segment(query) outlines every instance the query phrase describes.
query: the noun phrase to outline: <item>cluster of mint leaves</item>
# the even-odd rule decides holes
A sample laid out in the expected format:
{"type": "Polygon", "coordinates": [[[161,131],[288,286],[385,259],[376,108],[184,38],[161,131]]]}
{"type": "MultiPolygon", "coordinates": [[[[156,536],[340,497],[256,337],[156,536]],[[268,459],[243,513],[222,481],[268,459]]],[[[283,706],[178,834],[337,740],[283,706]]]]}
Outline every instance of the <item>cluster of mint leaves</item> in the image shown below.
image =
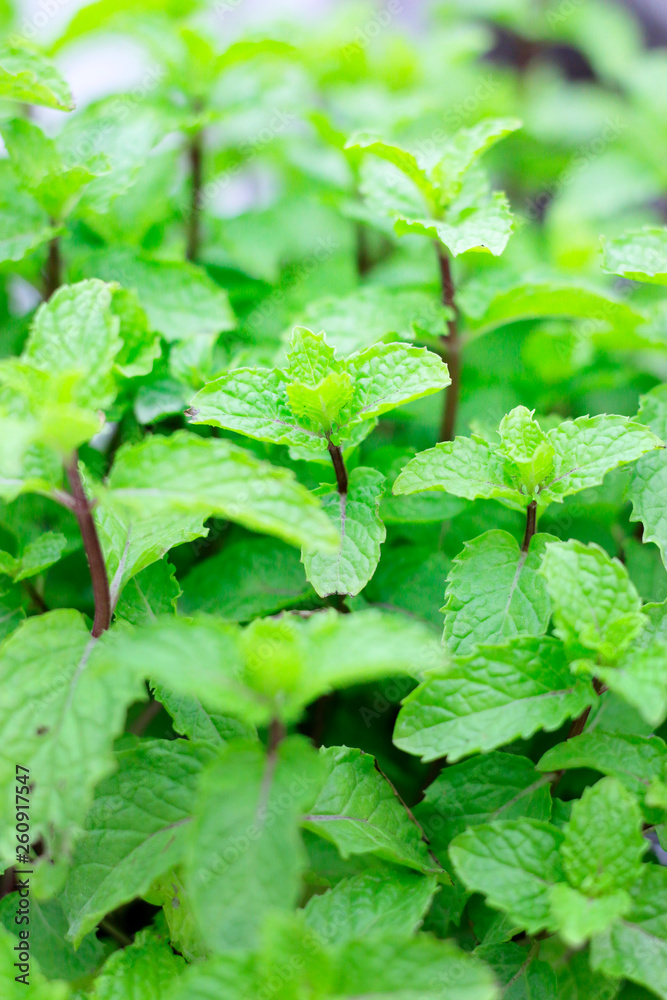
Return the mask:
{"type": "Polygon", "coordinates": [[[321,26],[229,39],[216,21],[236,6],[193,0],[84,5],[46,46],[31,43],[19,4],[0,3],[0,131],[7,155],[0,165],[0,733],[0,861],[0,995],[41,1000],[251,1000],[385,1000],[667,999],[667,513],[667,393],[664,379],[667,234],[648,195],[666,178],[655,124],[665,65],[632,46],[633,22],[585,5],[561,21],[560,10],[484,9],[544,54],[554,42],[579,48],[598,82],[566,93],[581,133],[612,100],[636,125],[612,152],[614,225],[596,226],[596,153],[583,156],[591,175],[549,188],[546,221],[527,210],[544,181],[542,164],[569,163],[572,139],[558,131],[549,75],[526,68],[479,80],[486,31],[475,12],[442,10],[438,27],[411,52],[404,36],[376,34],[352,7],[321,26]],[[152,66],[141,87],[78,109],[59,67],[62,56],[104,38],[130,38],[152,66]],[[30,986],[16,980],[18,867],[30,861],[30,986]],[[272,203],[233,215],[219,205],[237,181],[263,173],[276,180],[272,203]],[[621,196],[632,167],[648,193],[641,224],[621,196]],[[598,19],[605,16],[628,41],[621,56],[600,52],[598,19]],[[29,797],[30,842],[16,841],[16,790],[29,797]],[[494,188],[498,173],[516,205],[494,188]]]}

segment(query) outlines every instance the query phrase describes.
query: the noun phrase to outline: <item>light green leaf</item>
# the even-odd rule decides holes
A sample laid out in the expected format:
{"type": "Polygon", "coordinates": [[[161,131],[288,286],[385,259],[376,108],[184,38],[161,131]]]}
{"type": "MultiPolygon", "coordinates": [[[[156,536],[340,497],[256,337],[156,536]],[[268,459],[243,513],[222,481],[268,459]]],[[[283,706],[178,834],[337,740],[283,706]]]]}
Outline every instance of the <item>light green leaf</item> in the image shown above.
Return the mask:
{"type": "Polygon", "coordinates": [[[11,189],[3,183],[0,193],[0,262],[11,260],[17,262],[59,234],[59,230],[51,225],[48,216],[29,194],[16,188],[11,189]]]}
{"type": "Polygon", "coordinates": [[[52,532],[45,532],[26,546],[19,559],[14,561],[15,565],[11,574],[16,582],[32,577],[41,573],[59,560],[61,555],[67,544],[67,540],[63,534],[52,532]]]}
{"type": "Polygon", "coordinates": [[[330,554],[304,552],[302,556],[307,577],[321,597],[333,594],[356,595],[368,582],[374,573],[380,558],[380,547],[386,537],[386,530],[379,516],[379,505],[384,486],[384,476],[372,469],[358,467],[349,476],[348,492],[342,495],[333,487],[326,493],[318,492],[323,499],[323,505],[341,539],[338,551],[330,554]]]}
{"type": "Polygon", "coordinates": [[[603,269],[609,273],[621,275],[627,279],[663,285],[667,283],[667,227],[646,227],[639,230],[632,231],[614,239],[602,237],[603,259],[603,269]]]}
{"type": "Polygon", "coordinates": [[[321,427],[325,432],[330,432],[340,413],[349,402],[354,392],[350,376],[347,372],[338,372],[332,371],[314,387],[295,381],[287,385],[286,390],[287,399],[291,410],[295,417],[309,426],[321,427]]]}
{"type": "Polygon", "coordinates": [[[653,779],[661,779],[667,772],[667,745],[657,736],[646,737],[629,734],[611,733],[597,728],[558,744],[545,753],[536,766],[538,770],[547,772],[573,768],[589,768],[617,778],[634,795],[643,800],[653,779]]]}
{"type": "Polygon", "coordinates": [[[285,388],[285,375],[278,370],[252,369],[241,368],[230,372],[209,383],[195,396],[187,413],[192,424],[208,424],[241,433],[249,437],[280,444],[286,444],[308,449],[315,452],[325,452],[327,445],[323,431],[300,427],[288,404],[285,388]]]}
{"type": "Polygon", "coordinates": [[[532,538],[527,552],[521,551],[515,539],[506,532],[493,529],[468,542],[454,561],[448,577],[444,613],[444,638],[451,651],[460,655],[467,654],[479,643],[491,643],[521,635],[539,635],[546,633],[551,611],[551,605],[544,580],[538,573],[546,545],[554,536],[539,533],[532,538]]]}
{"type": "Polygon", "coordinates": [[[256,737],[256,731],[253,726],[240,720],[205,709],[197,697],[177,694],[164,685],[154,683],[152,687],[155,698],[165,709],[171,717],[173,729],[187,739],[219,746],[232,739],[246,739],[251,740],[256,737]]]}
{"type": "Polygon", "coordinates": [[[101,505],[128,512],[142,521],[152,518],[156,525],[165,517],[169,525],[174,515],[203,519],[214,515],[238,522],[251,529],[276,535],[289,543],[317,550],[334,551],[337,545],[337,533],[314,496],[299,484],[291,471],[274,467],[221,439],[205,438],[183,431],[167,437],[154,435],[135,445],[128,445],[119,450],[108,480],[108,488],[99,490],[101,505]]]}
{"type": "Polygon", "coordinates": [[[86,819],[85,830],[76,847],[70,873],[61,898],[69,923],[68,937],[76,944],[108,913],[125,903],[146,893],[155,879],[182,860],[193,808],[197,783],[202,769],[216,757],[213,748],[183,740],[146,740],[131,749],[119,751],[116,755],[117,771],[102,782],[96,790],[94,802],[86,819]]]}
{"type": "MultiPolygon", "coordinates": [[[[31,833],[34,840],[43,837],[46,857],[37,867],[48,866],[49,858],[65,864],[91,802],[95,785],[113,769],[112,741],[123,729],[127,705],[141,697],[142,687],[120,663],[112,677],[99,670],[95,660],[105,640],[92,641],[82,616],[74,610],[57,610],[27,620],[5,640],[1,652],[2,684],[7,696],[3,699],[0,723],[5,751],[0,767],[4,815],[9,819],[14,796],[16,762],[31,770],[31,833]]],[[[14,832],[7,821],[2,832],[2,850],[15,852],[14,832]]]]}
{"type": "Polygon", "coordinates": [[[315,797],[322,780],[322,767],[317,755],[302,737],[289,737],[267,758],[258,744],[231,744],[222,750],[222,757],[203,774],[186,861],[186,884],[202,937],[211,950],[250,948],[256,943],[260,927],[271,911],[290,911],[296,903],[306,859],[298,830],[298,818],[315,797]]]}
{"type": "Polygon", "coordinates": [[[534,413],[519,405],[502,419],[499,428],[501,441],[500,450],[519,470],[523,485],[528,493],[532,495],[537,487],[549,477],[553,471],[554,450],[538,423],[534,418],[534,413]]]}
{"type": "Polygon", "coordinates": [[[631,649],[626,652],[617,665],[609,667],[595,667],[595,673],[608,687],[635,708],[648,723],[655,728],[661,725],[667,716],[667,679],[665,675],[665,660],[667,656],[667,643],[654,643],[646,648],[637,650],[631,649]]]}
{"type": "Polygon", "coordinates": [[[5,44],[0,49],[0,97],[24,103],[38,105],[64,111],[72,111],[75,105],[69,87],[49,58],[34,48],[5,44]]]}
{"type": "Polygon", "coordinates": [[[154,620],[159,614],[175,613],[176,602],[181,592],[179,584],[175,578],[175,569],[165,558],[150,565],[130,581],[124,589],[115,609],[115,616],[134,625],[146,624],[154,620]]]}
{"type": "Polygon", "coordinates": [[[426,873],[440,872],[440,866],[429,853],[420,828],[411,816],[393,788],[376,768],[373,757],[359,750],[342,746],[321,749],[321,755],[328,769],[328,776],[313,806],[303,820],[304,827],[335,844],[343,858],[359,854],[374,854],[386,860],[426,873]]]}
{"type": "Polygon", "coordinates": [[[439,186],[441,203],[446,205],[460,194],[463,176],[468,169],[480,156],[504,137],[522,127],[522,122],[515,118],[488,118],[480,121],[470,127],[460,129],[447,141],[443,155],[432,168],[432,177],[439,186]]]}
{"type": "Polygon", "coordinates": [[[517,819],[523,817],[548,821],[551,813],[550,777],[538,774],[530,760],[518,755],[494,751],[446,768],[426,790],[424,799],[414,808],[414,812],[437,856],[444,859],[450,841],[467,828],[501,819],[517,819]]]}
{"type": "Polygon", "coordinates": [[[499,993],[492,973],[482,962],[460,950],[450,941],[443,941],[424,935],[407,941],[388,937],[369,944],[364,940],[351,942],[338,953],[336,974],[332,994],[337,1000],[359,998],[370,1000],[498,1000],[499,993]]]}
{"type": "Polygon", "coordinates": [[[111,402],[115,394],[111,371],[115,357],[123,344],[119,334],[120,321],[111,311],[112,289],[102,281],[93,279],[73,285],[61,287],[46,303],[42,304],[35,315],[28,340],[22,356],[27,363],[42,371],[71,381],[73,398],[79,405],[94,408],[102,408],[111,402]]]}
{"type": "Polygon", "coordinates": [[[397,218],[394,229],[398,235],[415,234],[438,240],[455,257],[468,251],[487,252],[495,256],[502,254],[508,242],[513,229],[513,218],[506,196],[500,192],[495,192],[487,202],[473,207],[464,204],[457,213],[455,204],[447,215],[447,221],[433,219],[397,218]]]}
{"type": "Polygon", "coordinates": [[[348,150],[361,150],[375,155],[396,167],[409,178],[423,195],[427,204],[434,203],[436,196],[431,182],[425,169],[421,167],[415,155],[397,146],[383,141],[379,138],[368,133],[358,132],[352,135],[344,147],[348,150]]]}
{"type": "MultiPolygon", "coordinates": [[[[667,450],[660,450],[644,456],[636,463],[628,493],[633,506],[632,520],[641,521],[644,527],[643,538],[644,542],[654,542],[660,550],[663,563],[667,566],[667,515],[663,498],[667,489],[667,450]]],[[[642,397],[638,418],[663,440],[667,442],[667,386],[661,384],[642,397]]]]}
{"type": "Polygon", "coordinates": [[[311,388],[315,387],[332,374],[340,374],[345,372],[345,363],[336,360],[334,349],[328,344],[325,333],[317,334],[306,328],[297,326],[293,330],[286,355],[287,361],[286,375],[289,381],[299,382],[311,388]]]}
{"type": "Polygon", "coordinates": [[[511,481],[507,460],[481,438],[466,438],[460,437],[451,442],[444,442],[415,456],[402,471],[394,483],[393,494],[398,495],[433,490],[440,490],[472,500],[481,497],[502,499],[518,509],[524,509],[530,500],[528,496],[523,496],[511,481]]]}
{"type": "Polygon", "coordinates": [[[544,578],[552,602],[556,635],[563,640],[575,655],[589,656],[591,651],[598,654],[606,661],[615,661],[643,630],[646,620],[640,611],[642,602],[623,565],[594,543],[585,545],[575,540],[564,542],[553,542],[548,545],[539,572],[544,578]]]}
{"type": "Polygon", "coordinates": [[[39,971],[33,957],[28,962],[20,964],[30,967],[26,969],[14,967],[17,960],[17,954],[15,950],[16,938],[3,928],[0,928],[0,986],[2,990],[3,1000],[22,1000],[27,996],[32,1000],[66,1000],[70,995],[68,983],[55,981],[49,983],[39,971]],[[26,979],[17,982],[16,977],[26,975],[26,979]]]}
{"type": "Polygon", "coordinates": [[[140,932],[129,946],[114,953],[106,962],[89,995],[90,1000],[152,1000],[163,995],[186,968],[185,960],[173,952],[166,937],[158,933],[151,927],[140,932]]]}
{"type": "Polygon", "coordinates": [[[474,954],[492,968],[503,989],[503,1000],[557,1000],[557,983],[556,974],[551,966],[546,962],[533,957],[528,949],[512,942],[502,944],[481,946],[476,949],[474,954]]]}
{"type": "Polygon", "coordinates": [[[354,395],[349,405],[350,416],[353,421],[364,420],[376,417],[392,409],[441,390],[451,383],[448,371],[440,356],[425,349],[394,343],[375,345],[351,358],[348,369],[354,384],[354,395]]]}
{"type": "Polygon", "coordinates": [[[640,877],[642,870],[642,857],[648,845],[642,834],[642,815],[636,799],[615,777],[605,777],[596,784],[586,789],[581,799],[574,803],[571,818],[565,829],[562,850],[563,866],[570,883],[584,894],[594,898],[630,888],[640,877]]]}
{"type": "Polygon", "coordinates": [[[148,319],[140,304],[136,293],[118,287],[113,293],[112,311],[120,320],[119,333],[124,344],[115,359],[115,368],[125,379],[150,374],[155,360],[161,355],[161,342],[159,334],[149,330],[148,319]]]}
{"type": "Polygon", "coordinates": [[[388,934],[410,936],[418,930],[436,892],[436,880],[434,876],[424,876],[405,870],[392,873],[391,879],[370,873],[344,879],[326,893],[312,897],[304,909],[305,924],[325,943],[339,945],[366,937],[388,934]]]}
{"type": "Polygon", "coordinates": [[[554,462],[554,478],[547,481],[538,498],[538,505],[543,506],[551,502],[561,502],[564,497],[581,490],[602,483],[606,473],[620,466],[634,461],[644,454],[661,446],[661,441],[644,426],[623,416],[601,414],[593,417],[580,417],[575,420],[562,422],[558,427],[547,432],[547,436],[555,451],[554,462]]]}
{"type": "Polygon", "coordinates": [[[530,935],[550,926],[550,889],[555,884],[564,881],[565,877],[559,853],[563,838],[562,832],[549,824],[531,819],[501,821],[472,828],[458,835],[451,844],[449,850],[456,872],[470,891],[482,893],[490,906],[506,913],[530,935]]]}
{"type": "Polygon", "coordinates": [[[296,606],[314,596],[314,591],[308,583],[297,550],[272,537],[249,535],[227,542],[222,551],[198,563],[181,581],[184,592],[179,605],[186,614],[198,611],[216,613],[229,621],[246,621],[296,606]]]}
{"type": "Polygon", "coordinates": [[[630,895],[624,890],[606,893],[598,898],[591,897],[568,885],[562,883],[552,887],[550,895],[552,918],[552,926],[557,927],[559,935],[571,947],[580,948],[592,937],[604,931],[627,913],[631,905],[630,895]]]}
{"type": "Polygon", "coordinates": [[[427,761],[446,756],[452,762],[472,753],[487,751],[521,738],[527,738],[539,729],[555,730],[569,717],[576,717],[596,699],[589,682],[572,677],[562,644],[550,637],[538,638],[514,638],[503,645],[485,645],[469,656],[456,659],[450,669],[428,679],[406,698],[396,723],[394,741],[398,747],[427,761]]]}
{"type": "Polygon", "coordinates": [[[571,317],[594,320],[602,326],[631,332],[646,321],[646,316],[624,299],[605,290],[564,279],[560,274],[552,279],[527,281],[518,283],[509,276],[481,288],[472,282],[463,288],[457,299],[467,320],[467,326],[477,337],[503,325],[518,321],[546,317],[571,317]]]}
{"type": "Polygon", "coordinates": [[[594,938],[591,947],[591,967],[614,977],[622,977],[645,986],[664,1000],[667,994],[667,869],[654,865],[647,865],[643,867],[642,880],[632,889],[633,904],[629,914],[605,932],[594,938]]]}

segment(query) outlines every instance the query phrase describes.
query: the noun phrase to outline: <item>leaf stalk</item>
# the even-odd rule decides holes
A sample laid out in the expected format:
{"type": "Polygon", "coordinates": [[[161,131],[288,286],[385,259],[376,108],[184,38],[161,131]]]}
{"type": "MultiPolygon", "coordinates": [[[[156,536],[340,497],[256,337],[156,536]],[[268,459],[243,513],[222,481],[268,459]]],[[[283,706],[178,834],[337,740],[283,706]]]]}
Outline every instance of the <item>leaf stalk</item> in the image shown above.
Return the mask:
{"type": "Polygon", "coordinates": [[[78,522],[90,571],[93,589],[95,610],[92,632],[93,638],[97,638],[110,627],[111,619],[111,603],[109,583],[103,554],[92,512],[92,506],[86,495],[78,466],[78,456],[76,452],[66,466],[66,472],[74,503],[74,513],[78,522]]]}
{"type": "Polygon", "coordinates": [[[441,291],[442,303],[453,314],[447,321],[448,333],[442,339],[451,382],[446,392],[439,437],[440,441],[450,441],[454,439],[460,396],[462,367],[461,348],[458,325],[458,310],[455,299],[455,288],[451,271],[451,264],[449,255],[439,242],[436,246],[441,280],[441,291]]]}

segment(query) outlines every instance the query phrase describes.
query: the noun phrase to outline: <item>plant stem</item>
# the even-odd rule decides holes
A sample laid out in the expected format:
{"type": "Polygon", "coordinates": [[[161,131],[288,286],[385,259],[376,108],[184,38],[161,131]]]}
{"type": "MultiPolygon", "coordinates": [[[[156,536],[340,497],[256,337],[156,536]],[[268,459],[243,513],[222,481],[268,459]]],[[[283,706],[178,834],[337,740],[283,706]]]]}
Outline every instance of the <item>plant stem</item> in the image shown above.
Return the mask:
{"type": "MultiPolygon", "coordinates": [[[[584,730],[590,714],[591,708],[589,705],[572,724],[567,737],[568,740],[580,735],[584,730]]],[[[593,685],[595,690],[598,695],[602,694],[603,684],[597,678],[593,678],[593,685]]]]}
{"type": "Polygon", "coordinates": [[[111,604],[109,584],[103,554],[92,513],[92,508],[86,495],[78,468],[78,457],[76,451],[66,467],[66,471],[74,502],[74,511],[81,533],[92,580],[95,609],[92,636],[96,639],[109,628],[111,620],[111,604]]]}
{"type": "Polygon", "coordinates": [[[44,275],[44,291],[43,296],[45,301],[49,299],[62,284],[62,261],[59,237],[55,237],[49,242],[48,249],[48,253],[44,275]]]}
{"type": "Polygon", "coordinates": [[[461,374],[461,345],[458,328],[458,311],[455,300],[455,289],[451,272],[450,256],[441,244],[437,242],[436,247],[440,271],[442,302],[444,306],[453,311],[453,316],[447,320],[448,333],[443,339],[451,383],[447,389],[439,437],[441,441],[453,441],[460,396],[461,374]]]}
{"type": "Polygon", "coordinates": [[[112,923],[109,918],[105,918],[100,921],[98,926],[113,938],[123,947],[126,947],[132,944],[132,939],[129,937],[112,923]]]}
{"type": "Polygon", "coordinates": [[[285,725],[281,720],[274,718],[270,724],[268,734],[268,750],[270,756],[276,753],[277,748],[285,737],[287,732],[285,725]]]}
{"type": "Polygon", "coordinates": [[[526,512],[526,526],[522,546],[522,551],[527,552],[529,548],[530,542],[536,531],[537,521],[537,502],[534,500],[529,503],[526,512]]]}
{"type": "Polygon", "coordinates": [[[186,257],[190,261],[195,261],[199,254],[201,238],[201,206],[203,179],[203,131],[199,130],[191,136],[188,152],[191,182],[191,200],[188,220],[186,257]]]}
{"type": "Polygon", "coordinates": [[[348,486],[348,477],[341,448],[333,444],[329,438],[327,438],[327,446],[333,465],[336,477],[337,486],[338,492],[342,495],[347,494],[348,486]]]}
{"type": "Polygon", "coordinates": [[[24,589],[27,595],[40,613],[47,613],[49,609],[41,594],[36,589],[34,585],[28,580],[23,580],[22,583],[24,589]]]}

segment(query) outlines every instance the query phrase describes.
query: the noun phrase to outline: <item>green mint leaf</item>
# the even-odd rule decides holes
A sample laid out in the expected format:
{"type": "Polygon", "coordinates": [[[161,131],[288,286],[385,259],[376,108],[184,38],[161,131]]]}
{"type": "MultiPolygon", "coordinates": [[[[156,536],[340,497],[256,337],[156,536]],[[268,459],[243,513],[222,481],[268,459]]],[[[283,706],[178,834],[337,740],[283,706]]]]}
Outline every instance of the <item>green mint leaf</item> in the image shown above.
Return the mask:
{"type": "Polygon", "coordinates": [[[305,925],[327,944],[340,945],[367,937],[389,934],[412,936],[419,928],[436,892],[436,877],[424,876],[404,869],[392,874],[391,880],[370,873],[344,879],[326,893],[312,897],[304,909],[305,925]]]}
{"type": "Polygon", "coordinates": [[[0,97],[22,103],[38,105],[64,111],[71,111],[75,106],[70,89],[50,59],[35,48],[6,44],[0,47],[0,97]]]}
{"type": "MultiPolygon", "coordinates": [[[[44,839],[47,868],[49,857],[60,863],[49,877],[59,878],[60,867],[65,864],[92,800],[94,785],[113,769],[112,741],[123,729],[127,706],[142,695],[141,685],[119,664],[113,677],[100,670],[96,660],[103,642],[93,641],[81,615],[74,610],[57,610],[26,620],[2,645],[2,684],[8,695],[3,701],[0,727],[12,747],[12,757],[3,763],[1,775],[2,794],[7,817],[14,794],[15,759],[30,769],[34,789],[31,795],[31,836],[44,839]]],[[[14,854],[14,833],[7,823],[2,836],[3,849],[14,854]]]]}
{"type": "Polygon", "coordinates": [[[430,677],[405,699],[396,724],[394,741],[398,747],[427,761],[446,756],[453,762],[469,754],[488,751],[521,738],[527,738],[539,729],[555,730],[569,717],[576,717],[596,699],[589,682],[572,677],[562,644],[550,637],[514,638],[504,645],[484,645],[468,656],[457,658],[445,674],[430,677]]]}
{"type": "MultiPolygon", "coordinates": [[[[644,527],[643,538],[644,542],[654,542],[659,548],[663,563],[667,566],[667,517],[662,499],[663,493],[667,485],[667,450],[659,450],[640,458],[635,467],[628,493],[633,507],[632,520],[641,521],[644,527]]],[[[667,389],[664,385],[657,387],[642,397],[638,418],[663,440],[667,440],[667,389]]]]}
{"type": "Polygon", "coordinates": [[[647,737],[629,734],[611,733],[597,728],[556,745],[544,754],[536,765],[539,771],[553,772],[573,768],[589,768],[618,779],[635,796],[643,801],[652,782],[667,777],[667,745],[657,736],[647,737]]]}
{"type": "Polygon", "coordinates": [[[568,885],[561,883],[552,887],[550,894],[552,925],[558,928],[559,936],[572,947],[580,948],[592,937],[603,932],[627,913],[631,905],[630,895],[623,890],[609,892],[597,898],[593,898],[568,885]]]}
{"type": "Polygon", "coordinates": [[[432,168],[432,175],[439,188],[441,203],[445,205],[450,203],[461,191],[463,177],[467,170],[480,156],[504,137],[522,127],[522,122],[515,118],[487,118],[470,127],[460,129],[446,142],[444,152],[432,168]]]}
{"type": "Polygon", "coordinates": [[[643,718],[654,728],[660,726],[667,716],[667,691],[664,678],[664,663],[667,652],[667,643],[656,643],[637,651],[629,649],[614,667],[596,667],[595,672],[600,680],[608,687],[636,709],[643,718]]]}
{"type": "Polygon", "coordinates": [[[313,588],[309,585],[297,550],[271,537],[244,535],[227,543],[222,551],[198,563],[182,580],[183,594],[179,604],[185,614],[200,611],[218,614],[230,621],[249,621],[253,618],[272,614],[301,604],[314,596],[313,588]]]}
{"type": "Polygon", "coordinates": [[[348,369],[354,385],[354,395],[349,406],[352,421],[365,420],[376,417],[397,407],[432,394],[448,386],[451,382],[447,368],[439,356],[425,349],[394,343],[375,345],[353,356],[348,363],[348,369]]]}
{"type": "Polygon", "coordinates": [[[289,342],[289,346],[286,353],[287,365],[285,373],[289,382],[298,382],[313,389],[332,374],[341,374],[345,372],[345,364],[336,360],[334,349],[328,344],[324,333],[316,334],[304,327],[295,327],[289,342]]]}
{"type": "Polygon", "coordinates": [[[439,865],[429,853],[420,828],[398,797],[394,789],[376,768],[373,757],[356,749],[345,747],[332,747],[321,750],[328,774],[314,804],[302,821],[304,828],[335,844],[343,858],[359,854],[373,854],[383,859],[421,872],[441,874],[439,865]]]}
{"type": "Polygon", "coordinates": [[[528,949],[512,942],[498,945],[485,945],[477,948],[473,954],[491,967],[504,990],[503,995],[507,1000],[529,1000],[540,997],[558,997],[556,973],[548,963],[531,956],[528,949]]]}
{"type": "Polygon", "coordinates": [[[494,751],[488,754],[470,759],[446,768],[426,790],[424,798],[414,809],[415,816],[423,828],[435,854],[444,860],[447,848],[452,839],[467,828],[495,821],[525,817],[545,821],[550,819],[551,811],[550,778],[536,772],[535,767],[527,758],[518,755],[494,751]]]}
{"type": "Polygon", "coordinates": [[[553,542],[547,546],[539,572],[544,577],[553,606],[555,634],[565,642],[575,655],[590,656],[591,652],[599,654],[605,661],[615,661],[644,629],[645,619],[641,612],[641,600],[622,563],[609,557],[605,551],[593,543],[587,546],[575,540],[565,542],[553,542]]]}
{"type": "Polygon", "coordinates": [[[180,515],[181,525],[186,517],[203,519],[214,515],[238,522],[248,528],[274,534],[293,545],[301,545],[307,550],[334,551],[338,540],[337,532],[315,498],[297,482],[292,472],[261,462],[249,453],[222,440],[201,438],[194,434],[183,431],[168,437],[154,435],[135,445],[126,446],[119,451],[105,489],[100,488],[101,507],[106,505],[159,525],[163,517],[171,525],[173,516],[180,515]]]}
{"type": "Polygon", "coordinates": [[[644,454],[660,447],[660,440],[644,426],[623,416],[602,414],[594,417],[580,417],[573,421],[566,421],[546,434],[555,451],[554,464],[554,478],[548,481],[538,499],[540,506],[552,502],[559,502],[566,496],[602,482],[606,473],[620,466],[634,461],[644,454]]]}
{"type": "MultiPolygon", "coordinates": [[[[7,170],[0,170],[0,262],[11,261],[17,262],[60,234],[60,230],[52,225],[48,215],[29,194],[18,188],[9,176],[7,170]]],[[[9,167],[6,161],[2,166],[9,167]]]]}
{"type": "Polygon", "coordinates": [[[379,138],[368,133],[358,132],[352,135],[345,146],[345,150],[361,150],[374,155],[390,163],[409,178],[425,199],[426,204],[434,203],[436,195],[426,170],[420,166],[416,156],[410,152],[392,144],[384,142],[379,138]]]}
{"type": "Polygon", "coordinates": [[[85,829],[76,846],[71,868],[61,899],[69,924],[68,938],[77,944],[108,913],[138,896],[144,895],[156,878],[182,860],[194,805],[197,783],[202,769],[216,757],[213,748],[180,740],[147,740],[132,748],[116,753],[117,770],[97,787],[93,804],[86,818],[85,829]]]}
{"type": "Polygon", "coordinates": [[[470,653],[477,644],[498,642],[519,635],[540,635],[546,633],[551,611],[551,604],[545,582],[538,573],[546,546],[554,537],[538,533],[531,540],[528,552],[521,551],[515,539],[506,532],[492,529],[465,544],[463,550],[454,560],[448,577],[444,613],[444,639],[451,651],[460,655],[470,653]]]}
{"type": "Polygon", "coordinates": [[[356,595],[368,582],[374,573],[380,558],[380,547],[386,537],[386,530],[379,514],[379,505],[384,486],[384,476],[372,469],[359,467],[350,474],[347,494],[341,494],[333,487],[326,493],[319,492],[324,508],[341,538],[338,551],[330,554],[304,552],[302,557],[308,579],[321,597],[333,594],[356,595]]]}
{"type": "Polygon", "coordinates": [[[13,571],[12,576],[16,582],[30,578],[41,573],[59,560],[67,544],[67,540],[63,534],[52,532],[45,532],[25,547],[13,571]]]}
{"type": "Polygon", "coordinates": [[[99,175],[108,170],[108,163],[105,157],[97,155],[84,162],[67,165],[72,159],[60,151],[55,141],[48,138],[39,127],[23,119],[14,119],[1,124],[0,130],[19,182],[35,199],[54,221],[61,222],[70,215],[85,187],[99,175]]]}
{"type": "Polygon", "coordinates": [[[325,432],[330,432],[341,411],[349,403],[354,391],[350,376],[347,372],[337,372],[333,371],[313,387],[297,381],[287,384],[286,393],[290,409],[296,418],[309,426],[321,427],[325,432]]]}
{"type": "Polygon", "coordinates": [[[291,737],[281,743],[275,754],[266,759],[259,745],[245,744],[227,745],[219,759],[202,776],[186,861],[186,881],[196,919],[204,941],[212,950],[243,949],[254,945],[265,917],[272,911],[289,911],[295,905],[306,860],[298,829],[299,817],[314,799],[322,780],[322,767],[317,755],[302,737],[291,737]]]}
{"type": "Polygon", "coordinates": [[[393,487],[393,494],[399,495],[432,490],[440,490],[472,500],[480,497],[503,499],[518,509],[524,509],[530,498],[521,494],[511,481],[507,460],[481,438],[460,438],[450,442],[442,443],[417,455],[410,461],[397,478],[393,487]]]}
{"type": "Polygon", "coordinates": [[[478,826],[459,834],[451,843],[449,851],[456,872],[470,891],[482,893],[490,906],[508,914],[515,924],[530,934],[535,934],[551,925],[550,892],[552,886],[566,880],[559,852],[563,841],[563,833],[550,824],[531,819],[497,821],[491,824],[478,826]]]}
{"type": "Polygon", "coordinates": [[[397,218],[394,229],[398,235],[416,234],[438,240],[455,257],[468,251],[486,252],[498,257],[504,251],[513,229],[513,219],[506,196],[500,192],[495,192],[486,203],[473,207],[455,202],[447,214],[447,220],[411,218],[397,218]]]}
{"type": "Polygon", "coordinates": [[[667,873],[663,867],[647,865],[643,868],[642,879],[631,891],[632,908],[626,916],[592,941],[590,961],[592,969],[604,971],[608,976],[625,978],[642,985],[660,997],[667,995],[667,921],[665,917],[667,910],[667,873]]]}
{"type": "Polygon", "coordinates": [[[175,577],[175,570],[165,558],[152,564],[132,579],[124,589],[115,609],[115,618],[137,625],[145,624],[155,620],[158,615],[175,612],[177,600],[181,593],[179,584],[175,577]]]}
{"type": "Polygon", "coordinates": [[[667,227],[646,227],[639,230],[635,230],[616,238],[602,238],[603,258],[603,269],[610,273],[620,275],[627,279],[663,285],[667,283],[667,227]]]}
{"type": "Polygon", "coordinates": [[[363,997],[393,1000],[453,1000],[496,1000],[498,993],[493,974],[482,962],[460,950],[451,941],[441,941],[425,935],[421,935],[411,940],[389,936],[370,945],[365,941],[352,941],[338,953],[335,979],[332,995],[336,997],[363,997]]]}
{"type": "Polygon", "coordinates": [[[606,777],[585,790],[581,799],[574,803],[571,819],[565,828],[562,852],[563,866],[570,884],[586,895],[595,898],[630,888],[639,878],[643,870],[642,857],[648,846],[642,834],[642,815],[636,799],[615,777],[606,777]]]}
{"type": "Polygon", "coordinates": [[[89,995],[91,1000],[124,1000],[130,996],[134,1000],[147,1000],[165,993],[186,968],[185,960],[173,952],[167,939],[152,928],[147,928],[140,932],[129,946],[114,953],[106,962],[89,995]]]}
{"type": "Polygon", "coordinates": [[[236,739],[244,739],[251,740],[257,737],[255,727],[234,718],[205,709],[198,698],[175,693],[165,685],[154,683],[152,687],[155,699],[161,704],[171,717],[173,729],[180,735],[194,741],[208,743],[214,746],[221,746],[229,740],[236,739]]]}

